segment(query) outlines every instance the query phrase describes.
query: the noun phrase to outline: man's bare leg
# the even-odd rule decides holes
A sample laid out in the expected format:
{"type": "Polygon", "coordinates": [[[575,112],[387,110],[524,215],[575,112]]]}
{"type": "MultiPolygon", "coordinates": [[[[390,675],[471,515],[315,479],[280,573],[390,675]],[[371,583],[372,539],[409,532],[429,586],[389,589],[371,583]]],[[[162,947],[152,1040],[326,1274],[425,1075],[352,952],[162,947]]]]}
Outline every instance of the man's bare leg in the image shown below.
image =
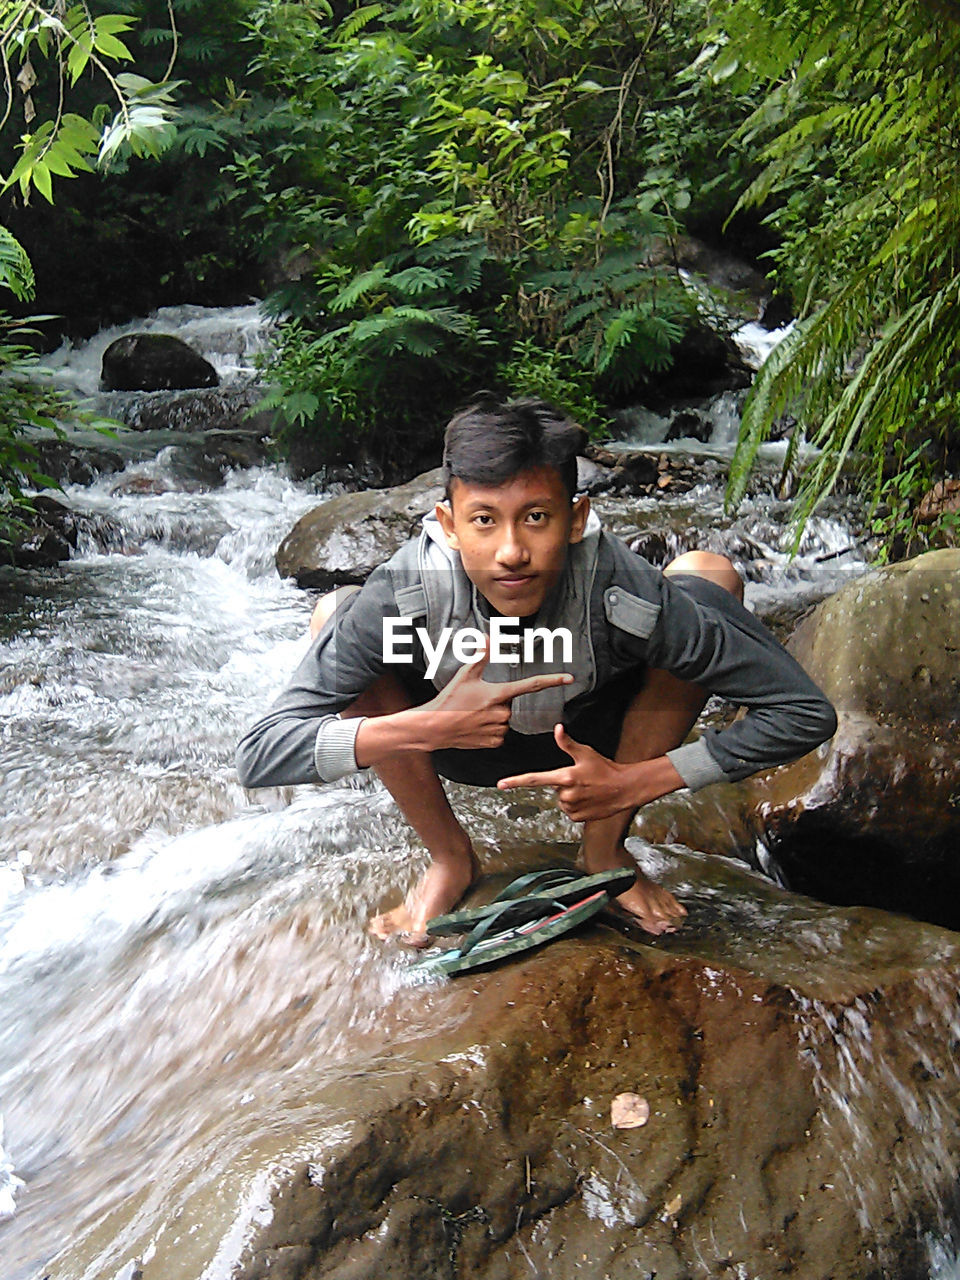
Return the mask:
{"type": "MultiPolygon", "coordinates": [[[[662,670],[652,669],[644,686],[627,710],[615,759],[623,763],[657,758],[681,744],[692,728],[707,698],[703,690],[662,670]]],[[[637,811],[633,809],[584,824],[580,856],[587,871],[596,872],[623,866],[636,869],[636,865],[622,843],[637,811]]],[[[687,911],[670,892],[638,871],[636,883],[618,898],[618,903],[654,936],[676,930],[687,911]]],[[[665,574],[690,573],[708,577],[742,600],[743,584],[728,559],[713,553],[693,551],[679,557],[666,567],[665,574]]]]}
{"type": "MultiPolygon", "coordinates": [[[[431,860],[426,872],[398,907],[372,918],[368,930],[382,939],[398,934],[409,945],[422,946],[429,942],[425,930],[427,920],[451,910],[478,876],[480,867],[470,840],[453,811],[428,753],[409,751],[379,762],[375,771],[426,848],[431,860]]],[[[341,714],[345,717],[385,715],[408,708],[412,704],[401,684],[390,676],[384,676],[341,714]]],[[[311,635],[316,636],[330,614],[351,591],[345,588],[320,599],[310,622],[311,635]]]]}

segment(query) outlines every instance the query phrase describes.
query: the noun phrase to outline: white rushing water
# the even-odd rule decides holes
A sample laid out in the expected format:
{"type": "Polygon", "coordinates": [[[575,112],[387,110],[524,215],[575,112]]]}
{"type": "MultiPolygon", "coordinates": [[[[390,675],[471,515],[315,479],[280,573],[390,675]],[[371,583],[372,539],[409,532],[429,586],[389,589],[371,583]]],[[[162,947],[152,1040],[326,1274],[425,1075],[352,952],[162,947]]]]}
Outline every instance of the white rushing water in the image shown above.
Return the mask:
{"type": "Polygon", "coordinates": [[[41,362],[56,387],[85,396],[95,395],[99,388],[102,357],[108,346],[119,338],[134,333],[172,334],[195,349],[213,365],[224,384],[248,380],[254,375],[256,356],[265,349],[270,327],[256,302],[230,308],[215,308],[187,305],[160,308],[149,316],[103,330],[87,341],[79,343],[65,343],[41,362]]]}

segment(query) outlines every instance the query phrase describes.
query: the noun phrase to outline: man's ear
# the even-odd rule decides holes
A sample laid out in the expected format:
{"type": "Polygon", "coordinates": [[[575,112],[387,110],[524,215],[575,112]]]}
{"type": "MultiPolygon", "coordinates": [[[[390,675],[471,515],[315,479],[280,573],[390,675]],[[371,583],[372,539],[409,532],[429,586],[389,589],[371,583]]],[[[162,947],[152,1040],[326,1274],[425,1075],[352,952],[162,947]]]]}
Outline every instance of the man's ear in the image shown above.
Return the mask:
{"type": "Polygon", "coordinates": [[[582,495],[573,502],[571,528],[568,543],[573,544],[578,543],[582,540],[588,515],[590,510],[590,500],[586,495],[582,495]]]}
{"type": "Polygon", "coordinates": [[[435,509],[435,514],[440,524],[449,548],[459,550],[459,541],[454,530],[454,523],[451,507],[445,502],[437,502],[435,509]]]}

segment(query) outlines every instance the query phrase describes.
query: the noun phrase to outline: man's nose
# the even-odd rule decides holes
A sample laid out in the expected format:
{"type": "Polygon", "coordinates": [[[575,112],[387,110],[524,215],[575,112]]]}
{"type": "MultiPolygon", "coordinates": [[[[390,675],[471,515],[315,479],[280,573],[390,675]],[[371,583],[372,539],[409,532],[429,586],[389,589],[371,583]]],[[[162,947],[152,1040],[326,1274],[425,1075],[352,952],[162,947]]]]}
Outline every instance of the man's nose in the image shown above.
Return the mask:
{"type": "Polygon", "coordinates": [[[497,562],[508,567],[516,567],[526,564],[529,559],[529,552],[518,530],[507,525],[497,548],[497,562]]]}

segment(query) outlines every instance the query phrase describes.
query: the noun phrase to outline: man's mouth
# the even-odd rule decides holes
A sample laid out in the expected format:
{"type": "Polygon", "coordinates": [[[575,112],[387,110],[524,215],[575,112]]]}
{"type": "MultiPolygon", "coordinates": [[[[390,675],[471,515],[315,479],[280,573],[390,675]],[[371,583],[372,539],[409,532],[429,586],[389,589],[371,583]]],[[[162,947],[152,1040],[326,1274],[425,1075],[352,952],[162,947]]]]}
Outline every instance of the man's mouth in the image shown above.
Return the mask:
{"type": "Polygon", "coordinates": [[[533,581],[535,575],[531,574],[514,574],[510,575],[499,576],[495,578],[496,583],[503,587],[516,587],[521,586],[533,581]]]}

